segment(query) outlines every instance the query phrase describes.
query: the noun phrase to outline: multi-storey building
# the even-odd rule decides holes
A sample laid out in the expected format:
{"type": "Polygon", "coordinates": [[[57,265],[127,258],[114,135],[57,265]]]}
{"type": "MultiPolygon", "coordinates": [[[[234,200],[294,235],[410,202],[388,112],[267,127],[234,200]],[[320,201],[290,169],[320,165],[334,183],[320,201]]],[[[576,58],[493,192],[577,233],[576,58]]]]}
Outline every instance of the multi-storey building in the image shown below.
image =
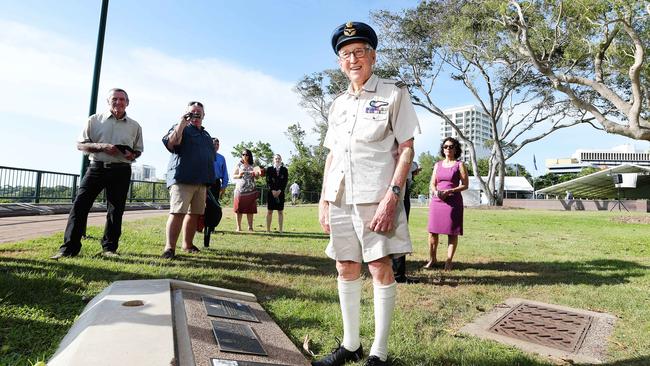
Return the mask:
{"type": "Polygon", "coordinates": [[[156,171],[155,167],[147,165],[132,165],[132,173],[131,178],[132,180],[149,181],[157,181],[156,175],[156,171]]]}
{"type": "Polygon", "coordinates": [[[579,172],[584,168],[590,167],[602,169],[609,168],[625,164],[632,164],[650,167],[650,152],[645,152],[637,151],[633,145],[621,145],[608,150],[593,150],[579,149],[569,158],[546,159],[545,165],[547,169],[547,173],[561,174],[568,173],[575,173],[579,172]]]}
{"type": "MultiPolygon", "coordinates": [[[[448,109],[444,111],[445,115],[456,125],[469,140],[473,142],[478,159],[490,157],[490,147],[486,146],[486,142],[492,139],[492,129],[489,115],[483,112],[482,109],[474,105],[465,106],[448,109]]],[[[441,138],[451,137],[458,138],[458,134],[445,119],[441,124],[441,138]]],[[[463,146],[463,153],[461,159],[465,162],[469,162],[470,158],[469,147],[461,143],[463,146]]],[[[497,126],[497,132],[500,132],[502,122],[498,121],[497,126]]]]}

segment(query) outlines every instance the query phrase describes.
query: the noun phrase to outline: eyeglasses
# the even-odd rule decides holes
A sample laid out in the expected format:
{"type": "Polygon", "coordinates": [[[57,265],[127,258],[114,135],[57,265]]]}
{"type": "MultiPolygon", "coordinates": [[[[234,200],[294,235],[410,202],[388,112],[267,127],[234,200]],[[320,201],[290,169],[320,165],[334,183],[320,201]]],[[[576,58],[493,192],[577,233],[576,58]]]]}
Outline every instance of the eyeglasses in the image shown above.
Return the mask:
{"type": "Polygon", "coordinates": [[[443,147],[441,148],[446,149],[450,149],[454,148],[454,145],[443,145],[443,147]]]}
{"type": "Polygon", "coordinates": [[[364,48],[357,48],[351,51],[341,51],[339,52],[339,56],[340,58],[345,60],[349,60],[352,54],[358,59],[365,58],[368,53],[373,48],[367,47],[364,48]]]}
{"type": "Polygon", "coordinates": [[[197,105],[202,108],[203,108],[203,104],[200,102],[196,101],[192,101],[188,103],[188,106],[192,106],[197,105]]]}

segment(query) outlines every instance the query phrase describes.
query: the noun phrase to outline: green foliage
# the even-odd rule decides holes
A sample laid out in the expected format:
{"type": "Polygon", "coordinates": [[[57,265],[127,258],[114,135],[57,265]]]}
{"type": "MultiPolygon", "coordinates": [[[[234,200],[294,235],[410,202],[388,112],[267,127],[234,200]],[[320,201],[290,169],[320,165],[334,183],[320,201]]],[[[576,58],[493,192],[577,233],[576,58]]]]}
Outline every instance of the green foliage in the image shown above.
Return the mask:
{"type": "Polygon", "coordinates": [[[328,115],[331,104],[336,96],[346,90],[349,82],[344,73],[338,69],[329,69],[304,76],[294,87],[294,91],[299,95],[300,99],[299,103],[312,117],[315,123],[313,131],[317,133],[319,137],[319,145],[322,146],[327,129],[328,115]]]}
{"type": "Polygon", "coordinates": [[[587,168],[583,168],[577,175],[577,177],[580,177],[589,175],[597,172],[601,170],[602,169],[591,167],[587,168]]]}
{"type": "MultiPolygon", "coordinates": [[[[483,158],[477,160],[478,171],[478,175],[481,176],[487,176],[489,171],[489,158],[483,158]]],[[[474,173],[471,165],[467,166],[468,171],[468,175],[473,176],[477,176],[474,173]]]]}
{"type": "Polygon", "coordinates": [[[262,167],[265,167],[272,164],[274,152],[271,148],[270,144],[265,142],[259,141],[255,143],[248,141],[250,142],[241,142],[233,147],[231,154],[238,162],[241,158],[241,154],[244,149],[248,149],[252,152],[254,159],[254,165],[262,167]]]}
{"type": "Polygon", "coordinates": [[[506,165],[506,176],[521,176],[525,177],[529,179],[532,177],[531,175],[523,165],[515,163],[516,164],[510,164],[506,165]]]}
{"type": "Polygon", "coordinates": [[[411,195],[414,196],[421,194],[428,196],[429,194],[429,188],[434,164],[441,159],[439,156],[433,156],[429,151],[420,153],[417,159],[418,164],[421,169],[420,173],[415,176],[413,180],[413,185],[411,189],[411,195]]]}
{"type": "MultiPolygon", "coordinates": [[[[349,82],[344,73],[338,69],[330,69],[304,76],[296,85],[294,91],[300,96],[300,104],[313,118],[315,125],[313,132],[318,133],[318,144],[310,147],[303,142],[306,133],[298,123],[290,126],[285,134],[293,144],[295,149],[292,153],[289,172],[289,183],[298,182],[303,192],[321,192],[324,167],[328,151],[323,145],[327,130],[329,109],[335,97],[347,89],[349,82]]],[[[318,196],[311,196],[310,200],[315,200],[318,196]]]]}
{"type": "Polygon", "coordinates": [[[286,137],[294,144],[294,149],[290,158],[289,169],[289,185],[296,181],[304,192],[321,192],[325,160],[325,149],[321,146],[307,146],[304,142],[304,137],[306,133],[298,123],[290,126],[285,133],[286,137]]]}

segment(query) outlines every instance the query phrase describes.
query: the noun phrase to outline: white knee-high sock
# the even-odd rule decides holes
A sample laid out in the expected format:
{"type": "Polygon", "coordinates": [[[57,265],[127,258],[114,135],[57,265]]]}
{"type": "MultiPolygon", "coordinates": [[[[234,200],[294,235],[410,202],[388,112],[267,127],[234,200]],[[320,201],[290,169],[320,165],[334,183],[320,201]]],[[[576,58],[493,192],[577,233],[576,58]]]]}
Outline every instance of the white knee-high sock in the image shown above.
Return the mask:
{"type": "Polygon", "coordinates": [[[360,345],[360,306],[362,282],[361,277],[356,280],[349,281],[338,279],[338,290],[342,315],[344,332],[342,345],[349,351],[356,351],[360,345]]]}
{"type": "Polygon", "coordinates": [[[388,352],[388,341],[390,329],[395,303],[397,283],[395,282],[389,285],[373,284],[374,290],[374,307],[375,329],[375,337],[370,351],[370,355],[378,356],[383,361],[387,360],[388,352]]]}

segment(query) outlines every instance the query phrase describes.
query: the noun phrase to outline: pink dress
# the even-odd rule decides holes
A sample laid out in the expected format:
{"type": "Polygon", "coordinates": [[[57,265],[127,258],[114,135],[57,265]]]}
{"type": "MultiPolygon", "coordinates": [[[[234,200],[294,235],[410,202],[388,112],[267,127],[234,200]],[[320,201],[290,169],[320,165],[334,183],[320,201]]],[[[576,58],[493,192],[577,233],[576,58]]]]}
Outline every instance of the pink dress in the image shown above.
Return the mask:
{"type": "MultiPolygon", "coordinates": [[[[460,192],[456,192],[448,196],[444,201],[434,195],[430,201],[429,211],[428,230],[430,233],[451,235],[463,235],[463,200],[460,192]]],[[[438,161],[436,169],[436,184],[437,190],[444,190],[454,188],[458,186],[460,181],[460,166],[461,162],[457,161],[452,167],[444,167],[442,161],[438,161]]]]}

